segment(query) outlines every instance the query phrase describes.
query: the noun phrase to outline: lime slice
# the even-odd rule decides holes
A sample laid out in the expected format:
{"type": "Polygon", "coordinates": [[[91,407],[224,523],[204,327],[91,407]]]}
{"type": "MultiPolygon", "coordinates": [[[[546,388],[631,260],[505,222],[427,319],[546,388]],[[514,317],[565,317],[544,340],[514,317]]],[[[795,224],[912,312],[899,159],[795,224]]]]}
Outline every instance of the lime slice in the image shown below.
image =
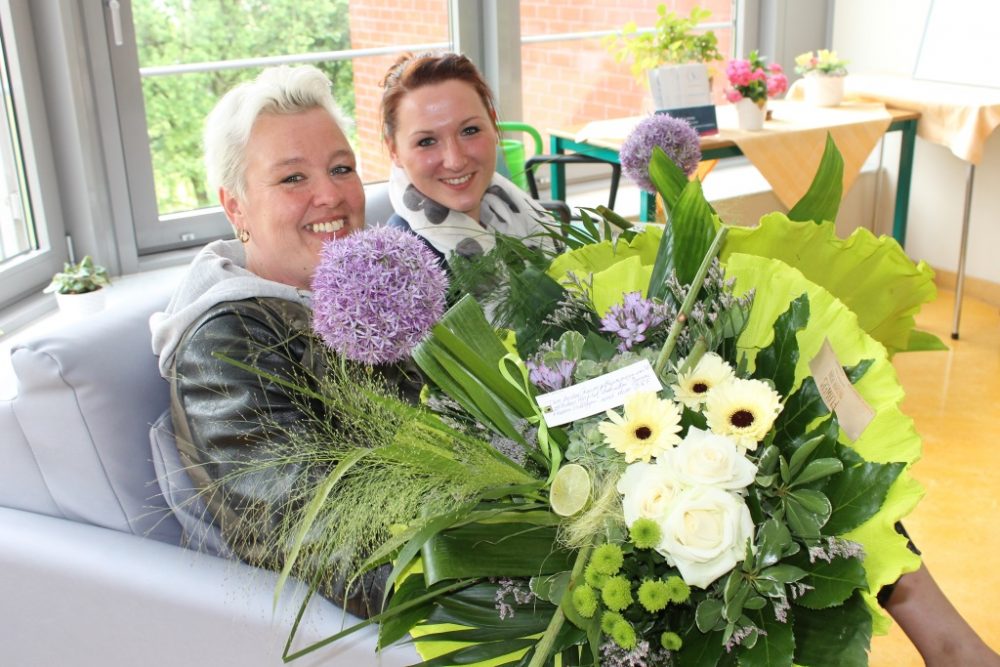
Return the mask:
{"type": "Polygon", "coordinates": [[[586,468],[578,464],[568,464],[561,467],[557,472],[551,485],[549,498],[551,507],[555,513],[561,516],[571,516],[582,510],[589,500],[591,492],[591,482],[590,475],[586,468]]]}

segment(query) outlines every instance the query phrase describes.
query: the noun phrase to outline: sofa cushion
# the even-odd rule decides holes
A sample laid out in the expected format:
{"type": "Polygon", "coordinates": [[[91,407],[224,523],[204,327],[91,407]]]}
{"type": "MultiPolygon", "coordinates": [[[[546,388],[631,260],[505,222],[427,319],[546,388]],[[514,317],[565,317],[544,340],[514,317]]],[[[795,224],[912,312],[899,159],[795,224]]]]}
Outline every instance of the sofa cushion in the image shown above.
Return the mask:
{"type": "Polygon", "coordinates": [[[23,475],[45,486],[26,494],[23,502],[11,506],[177,543],[181,530],[160,493],[149,449],[149,427],[169,404],[169,386],[158,374],[156,357],[152,354],[148,319],[151,313],[165,306],[174,284],[164,281],[143,288],[124,301],[118,300],[106,310],[35,339],[15,345],[10,357],[18,383],[18,394],[11,402],[12,410],[31,455],[22,457],[18,470],[5,470],[3,477],[23,475]]]}
{"type": "Polygon", "coordinates": [[[171,413],[169,407],[160,416],[150,429],[150,440],[153,463],[164,500],[171,509],[182,528],[185,546],[198,551],[228,558],[235,557],[222,537],[220,529],[214,524],[205,504],[181,461],[173,432],[171,413]]]}

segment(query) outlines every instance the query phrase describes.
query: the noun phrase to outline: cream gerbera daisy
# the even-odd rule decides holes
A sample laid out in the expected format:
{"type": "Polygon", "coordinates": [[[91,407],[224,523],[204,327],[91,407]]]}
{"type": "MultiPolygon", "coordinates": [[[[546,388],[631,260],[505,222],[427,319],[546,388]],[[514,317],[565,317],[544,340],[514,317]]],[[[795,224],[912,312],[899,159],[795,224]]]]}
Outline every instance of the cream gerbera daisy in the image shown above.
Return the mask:
{"type": "Polygon", "coordinates": [[[709,392],[706,400],[705,413],[707,424],[711,431],[717,434],[735,437],[742,448],[755,451],[758,442],[766,436],[782,408],[780,395],[764,382],[757,380],[733,378],[733,380],[716,387],[709,392]]]}
{"type": "Polygon", "coordinates": [[[674,399],[681,402],[690,409],[697,410],[703,406],[710,390],[731,380],[735,377],[731,366],[717,354],[709,352],[703,355],[695,367],[679,375],[676,383],[672,387],[674,394],[674,399]]]}
{"type": "Polygon", "coordinates": [[[680,411],[677,405],[671,401],[658,398],[655,392],[639,392],[628,395],[624,403],[624,417],[608,409],[607,414],[610,421],[601,422],[598,427],[610,447],[623,454],[627,463],[639,460],[645,462],[666,452],[680,441],[680,411]]]}

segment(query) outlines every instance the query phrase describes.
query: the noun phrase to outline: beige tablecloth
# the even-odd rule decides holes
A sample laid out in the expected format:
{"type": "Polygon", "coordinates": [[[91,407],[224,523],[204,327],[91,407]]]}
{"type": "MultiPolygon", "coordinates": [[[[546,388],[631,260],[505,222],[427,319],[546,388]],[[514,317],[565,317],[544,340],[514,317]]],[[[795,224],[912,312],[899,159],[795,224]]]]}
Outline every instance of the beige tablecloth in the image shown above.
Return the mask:
{"type": "MultiPolygon", "coordinates": [[[[917,128],[918,136],[928,141],[947,147],[960,159],[976,164],[981,163],[984,144],[993,131],[1000,125],[1000,89],[959,85],[887,75],[849,74],[845,80],[845,92],[847,100],[875,100],[895,108],[918,111],[921,115],[917,128]]],[[[797,81],[788,94],[788,98],[801,98],[803,92],[797,81]]]]}
{"type": "Polygon", "coordinates": [[[847,103],[834,108],[818,108],[798,102],[772,100],[767,104],[772,113],[762,130],[750,132],[738,129],[734,105],[719,106],[717,113],[721,135],[734,141],[743,153],[768,181],[779,200],[788,208],[794,206],[808,189],[818,168],[829,131],[844,160],[843,193],[847,193],[868,157],[890,124],[891,118],[881,103],[847,103]]]}
{"type": "MultiPolygon", "coordinates": [[[[703,139],[703,146],[714,144],[716,139],[731,140],[763,175],[781,202],[790,209],[804,195],[812,181],[823,153],[827,132],[831,134],[844,159],[843,192],[848,192],[868,156],[890,124],[891,119],[882,103],[854,102],[830,109],[819,108],[800,102],[779,101],[771,100],[768,104],[773,116],[760,131],[749,132],[738,129],[735,107],[727,104],[717,107],[719,134],[703,139]]],[[[605,146],[618,148],[642,117],[637,117],[588,122],[575,136],[576,141],[589,141],[605,146]]]]}

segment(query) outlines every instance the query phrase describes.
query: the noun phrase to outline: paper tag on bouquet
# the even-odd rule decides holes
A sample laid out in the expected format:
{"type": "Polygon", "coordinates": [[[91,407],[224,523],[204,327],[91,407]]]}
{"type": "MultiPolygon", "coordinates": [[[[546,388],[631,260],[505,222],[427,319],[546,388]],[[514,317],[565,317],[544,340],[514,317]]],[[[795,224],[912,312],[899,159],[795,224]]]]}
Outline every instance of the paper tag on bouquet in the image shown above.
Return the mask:
{"type": "Polygon", "coordinates": [[[821,348],[815,357],[808,363],[821,397],[828,408],[836,414],[840,425],[849,438],[856,440],[875,417],[875,411],[856,390],[845,373],[833,349],[829,339],[825,339],[821,348]]]}
{"type": "Polygon", "coordinates": [[[546,425],[552,427],[597,414],[622,405],[630,394],[637,392],[659,392],[662,386],[651,365],[646,359],[617,370],[569,387],[536,396],[536,400],[542,411],[546,425]]]}

